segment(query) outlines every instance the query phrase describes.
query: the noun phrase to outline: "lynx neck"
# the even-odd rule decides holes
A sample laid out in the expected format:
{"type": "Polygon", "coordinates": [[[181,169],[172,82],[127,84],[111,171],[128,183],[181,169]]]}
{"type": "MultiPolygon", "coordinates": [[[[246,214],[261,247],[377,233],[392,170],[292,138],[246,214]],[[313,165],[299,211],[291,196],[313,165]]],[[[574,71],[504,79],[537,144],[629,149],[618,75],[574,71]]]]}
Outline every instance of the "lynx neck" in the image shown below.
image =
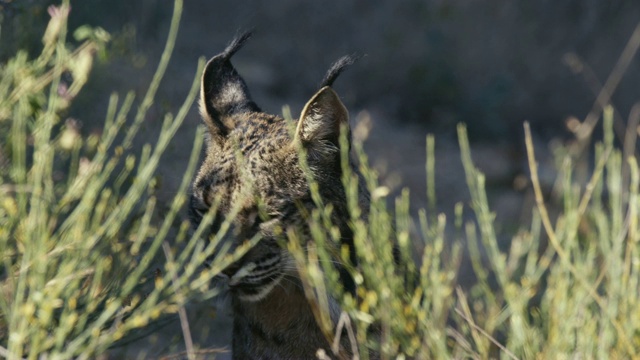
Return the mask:
{"type": "MultiPolygon", "coordinates": [[[[271,358],[275,359],[286,358],[315,358],[315,354],[321,347],[327,354],[331,354],[329,343],[317,324],[308,301],[299,285],[286,280],[271,291],[265,298],[255,302],[246,302],[234,297],[233,301],[234,321],[234,359],[239,359],[249,355],[254,357],[259,354],[261,358],[271,358]]],[[[334,303],[331,307],[332,319],[338,308],[334,303]]]]}

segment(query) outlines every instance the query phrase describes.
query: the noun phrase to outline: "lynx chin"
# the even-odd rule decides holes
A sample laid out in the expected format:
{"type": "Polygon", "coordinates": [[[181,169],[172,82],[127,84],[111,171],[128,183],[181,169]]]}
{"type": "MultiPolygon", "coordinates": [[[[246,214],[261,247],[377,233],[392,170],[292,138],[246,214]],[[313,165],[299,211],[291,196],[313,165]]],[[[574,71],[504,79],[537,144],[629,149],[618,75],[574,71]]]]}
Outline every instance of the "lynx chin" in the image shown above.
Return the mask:
{"type": "MultiPolygon", "coordinates": [[[[232,350],[234,359],[315,359],[319,348],[332,355],[329,342],[318,326],[305,296],[293,258],[281,245],[279,232],[294,228],[302,234],[303,247],[314,240],[309,234],[308,215],[316,206],[312,199],[308,178],[300,164],[301,147],[306,152],[306,161],[319,188],[324,204],[331,204],[333,221],[339,229],[342,243],[351,249],[351,261],[355,262],[345,191],[341,181],[340,144],[340,128],[348,128],[348,111],[332,87],[334,81],[345,67],[354,62],[352,57],[343,57],[331,66],[317,91],[305,105],[295,125],[279,116],[265,113],[251,98],[245,82],[232,65],[230,59],[251,36],[248,32],[233,40],[227,48],[208,62],[202,76],[200,99],[201,115],[208,129],[206,155],[193,184],[189,213],[194,226],[198,226],[209,209],[215,204],[217,214],[207,234],[216,234],[225,219],[233,217],[233,225],[219,246],[231,251],[251,239],[261,239],[242,258],[222,271],[226,275],[230,291],[233,316],[233,337],[232,350]]],[[[351,345],[346,336],[342,336],[338,358],[352,358],[351,345]]],[[[353,291],[353,282],[341,264],[336,264],[346,291],[353,291]]],[[[336,324],[341,309],[335,299],[330,299],[331,318],[336,324]]],[[[361,189],[359,201],[364,209],[368,203],[368,195],[361,189]]]]}

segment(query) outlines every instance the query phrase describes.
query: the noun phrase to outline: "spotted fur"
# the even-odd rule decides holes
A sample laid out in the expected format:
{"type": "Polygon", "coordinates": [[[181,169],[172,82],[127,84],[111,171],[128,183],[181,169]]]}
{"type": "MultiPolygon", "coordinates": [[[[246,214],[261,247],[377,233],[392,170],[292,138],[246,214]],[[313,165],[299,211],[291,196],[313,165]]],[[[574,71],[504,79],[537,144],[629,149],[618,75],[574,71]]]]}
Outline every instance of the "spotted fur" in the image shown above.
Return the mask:
{"type": "MultiPolygon", "coordinates": [[[[190,204],[190,216],[195,227],[215,201],[218,205],[218,215],[209,233],[216,233],[221,223],[232,211],[237,210],[229,236],[222,242],[230,244],[229,251],[257,235],[261,239],[246,255],[222,271],[228,278],[234,319],[232,352],[235,359],[312,359],[320,347],[330,354],[329,344],[317,325],[305,296],[291,255],[277,243],[276,229],[286,230],[293,227],[306,233],[307,216],[314,207],[307,178],[300,165],[299,156],[301,146],[307,151],[307,162],[317,182],[324,203],[333,205],[334,222],[340,229],[343,243],[353,249],[353,241],[348,222],[345,193],[341,180],[339,137],[341,126],[348,126],[348,112],[331,86],[342,70],[354,60],[350,57],[341,58],[330,68],[320,89],[309,100],[296,123],[291,124],[280,116],[264,113],[252,100],[246,85],[231,63],[230,58],[249,39],[250,33],[236,38],[222,53],[209,60],[202,77],[200,107],[202,117],[208,128],[206,156],[195,179],[190,204]]],[[[337,302],[331,298],[331,315],[335,322],[341,312],[337,302]]],[[[353,283],[340,266],[346,290],[353,290],[353,283]]],[[[340,357],[350,357],[350,345],[344,341],[340,357]]],[[[366,194],[361,193],[362,206],[368,203],[366,194]]],[[[302,241],[312,241],[308,235],[302,241]]]]}

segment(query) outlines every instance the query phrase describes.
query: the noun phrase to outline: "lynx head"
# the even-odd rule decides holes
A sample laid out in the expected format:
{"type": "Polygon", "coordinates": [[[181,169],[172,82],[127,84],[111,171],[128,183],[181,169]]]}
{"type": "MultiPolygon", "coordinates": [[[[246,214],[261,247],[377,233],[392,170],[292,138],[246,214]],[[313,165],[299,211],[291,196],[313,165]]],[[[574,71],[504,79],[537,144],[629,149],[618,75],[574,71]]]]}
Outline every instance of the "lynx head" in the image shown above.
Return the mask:
{"type": "Polygon", "coordinates": [[[352,246],[347,219],[346,202],[341,177],[339,134],[341,127],[348,126],[348,112],[330,85],[345,67],[353,62],[352,58],[344,57],[332,66],[319,89],[305,105],[296,124],[291,124],[282,117],[265,113],[254,103],[244,82],[229,60],[251,35],[244,34],[233,41],[224,51],[209,61],[202,76],[200,99],[201,114],[208,129],[206,156],[195,179],[190,204],[190,216],[194,225],[198,225],[215,201],[218,213],[208,234],[215,234],[225,218],[234,215],[233,228],[223,241],[230,245],[231,250],[257,236],[261,239],[246,255],[223,271],[228,277],[232,295],[244,301],[259,301],[284,279],[295,282],[298,278],[292,258],[276,239],[276,229],[286,230],[293,226],[304,229],[309,212],[314,206],[306,174],[299,164],[300,147],[306,150],[307,160],[325,203],[332,204],[335,223],[339,225],[344,242],[352,246]]]}

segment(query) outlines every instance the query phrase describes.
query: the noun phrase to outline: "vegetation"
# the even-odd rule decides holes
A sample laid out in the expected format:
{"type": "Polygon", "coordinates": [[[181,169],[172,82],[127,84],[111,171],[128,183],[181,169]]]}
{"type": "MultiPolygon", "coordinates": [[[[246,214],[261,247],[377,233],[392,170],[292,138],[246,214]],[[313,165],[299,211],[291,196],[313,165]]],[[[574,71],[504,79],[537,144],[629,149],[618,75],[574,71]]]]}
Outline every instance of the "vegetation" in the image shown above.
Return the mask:
{"type": "MultiPolygon", "coordinates": [[[[514,235],[507,250],[501,248],[484,187],[484,176],[473,164],[465,126],[458,127],[461,156],[471,197],[470,207],[459,203],[451,226],[445,214],[436,214],[434,137],[427,138],[428,210],[421,211],[415,223],[409,213],[410,194],[406,190],[395,202],[394,211],[389,208],[388,190],[379,185],[359,142],[353,145],[373,201],[369,209],[358,208],[356,175],[343,166],[343,181],[347,189],[359,266],[350,270],[358,286],[357,294],[342,294],[332,262],[337,257],[348,259],[348,253],[334,254],[326,244],[339,241],[340,236],[330,221],[331,207],[321,206],[310,215],[314,243],[304,247],[294,231],[283,233],[283,243],[294,255],[309,298],[329,340],[346,329],[360,358],[368,358],[366,348],[376,348],[387,358],[533,358],[594,357],[634,358],[640,353],[640,235],[638,226],[640,174],[636,158],[616,148],[613,132],[613,110],[608,107],[603,116],[604,139],[596,144],[592,176],[584,183],[572,171],[579,154],[558,150],[560,207],[552,218],[538,180],[535,154],[527,124],[525,131],[536,209],[530,222],[514,235]],[[463,289],[455,284],[460,261],[471,261],[477,280],[471,288],[463,289]],[[342,300],[344,313],[339,324],[329,323],[326,292],[337,294],[342,300]],[[379,328],[380,338],[372,339],[366,329],[379,328]],[[399,259],[394,259],[394,243],[399,251],[399,259]]],[[[32,60],[21,51],[0,68],[0,356],[8,358],[95,358],[139,329],[146,328],[166,316],[179,316],[188,358],[196,358],[208,344],[193,344],[184,308],[188,300],[206,301],[219,293],[210,280],[249,247],[250,243],[233,254],[219,254],[207,270],[201,265],[229,228],[229,218],[208,244],[198,240],[216,215],[210,210],[200,228],[191,230],[177,215],[183,211],[188,187],[201,149],[202,129],[197,134],[186,174],[168,210],[160,210],[155,195],[155,173],[162,155],[195,99],[203,64],[201,60],[190,92],[176,115],[166,114],[158,141],[135,154],[130,150],[162,79],[176,38],[183,1],[176,0],[170,33],[155,76],[133,115],[134,94],[111,96],[102,135],[82,137],[71,119],[64,121],[66,110],[87,80],[95,53],[103,50],[109,36],[103,30],[83,27],[75,31],[76,47],[67,42],[68,1],[50,9],[51,19],[44,35],[42,52],[32,60]]],[[[332,352],[318,353],[318,357],[333,358],[332,352]]]]}
{"type": "Polygon", "coordinates": [[[128,152],[151,104],[168,63],[178,30],[182,2],[177,1],[170,34],[157,71],[133,118],[128,120],[135,97],[131,91],[121,100],[117,93],[111,96],[102,135],[82,138],[70,119],[61,124],[66,109],[85,83],[90,71],[94,54],[103,48],[108,36],[102,29],[79,28],[73,35],[82,43],[73,50],[66,42],[69,5],[67,0],[59,7],[50,7],[51,20],[43,37],[44,49],[36,59],[29,59],[22,51],[1,68],[0,91],[0,120],[3,164],[0,176],[0,235],[1,262],[0,323],[0,355],[10,358],[38,358],[43,354],[56,358],[91,358],[104,351],[133,330],[143,327],[166,313],[181,313],[188,295],[197,293],[205,298],[216,295],[208,286],[214,271],[200,271],[206,253],[196,240],[198,232],[191,238],[186,235],[190,225],[185,222],[176,224],[177,215],[185,203],[186,191],[200,152],[201,140],[195,141],[187,173],[168,210],[158,219],[154,189],[154,173],[171,138],[183,121],[197,94],[200,71],[205,63],[201,60],[190,93],[176,115],[165,114],[161,135],[155,145],[146,145],[138,159],[128,152]],[[166,258],[160,268],[154,268],[161,247],[166,258]],[[167,244],[170,235],[172,246],[182,246],[178,254],[167,244]]]}

